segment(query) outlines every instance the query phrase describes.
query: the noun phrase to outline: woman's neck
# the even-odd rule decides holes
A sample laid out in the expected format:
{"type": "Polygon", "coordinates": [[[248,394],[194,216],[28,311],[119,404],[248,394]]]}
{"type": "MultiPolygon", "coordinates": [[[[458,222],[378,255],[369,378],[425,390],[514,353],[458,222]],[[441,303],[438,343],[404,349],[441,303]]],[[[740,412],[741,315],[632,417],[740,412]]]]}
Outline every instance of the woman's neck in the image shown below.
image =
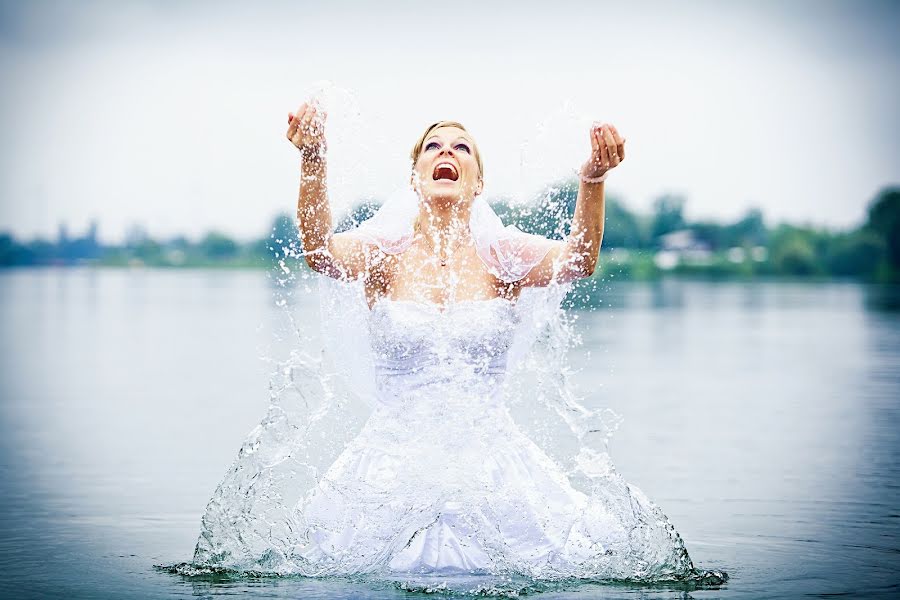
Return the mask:
{"type": "Polygon", "coordinates": [[[469,228],[470,202],[463,206],[456,204],[448,206],[437,205],[421,202],[417,222],[417,231],[434,249],[443,246],[461,244],[468,241],[471,237],[469,228]]]}

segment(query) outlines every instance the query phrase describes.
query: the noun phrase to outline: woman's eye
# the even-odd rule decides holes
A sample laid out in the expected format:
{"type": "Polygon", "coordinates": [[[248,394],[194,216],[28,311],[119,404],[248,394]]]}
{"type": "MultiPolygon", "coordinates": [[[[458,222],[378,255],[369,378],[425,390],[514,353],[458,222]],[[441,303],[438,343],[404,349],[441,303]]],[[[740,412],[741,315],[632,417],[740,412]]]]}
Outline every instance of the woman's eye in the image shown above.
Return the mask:
{"type": "Polygon", "coordinates": [[[470,153],[470,149],[468,145],[464,144],[456,144],[456,149],[463,151],[467,153],[470,153]]]}
{"type": "Polygon", "coordinates": [[[441,146],[436,142],[428,142],[430,143],[426,144],[425,149],[426,150],[438,149],[441,146]]]}

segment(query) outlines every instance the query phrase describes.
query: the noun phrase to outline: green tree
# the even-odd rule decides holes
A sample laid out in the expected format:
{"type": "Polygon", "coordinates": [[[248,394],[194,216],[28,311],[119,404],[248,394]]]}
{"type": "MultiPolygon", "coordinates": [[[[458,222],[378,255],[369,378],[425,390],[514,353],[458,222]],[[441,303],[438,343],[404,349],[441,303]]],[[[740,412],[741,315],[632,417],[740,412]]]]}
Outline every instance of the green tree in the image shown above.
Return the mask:
{"type": "Polygon", "coordinates": [[[207,234],[199,244],[198,249],[204,257],[215,260],[220,260],[232,258],[236,256],[239,249],[237,243],[223,234],[216,232],[212,232],[207,234]]]}
{"type": "Polygon", "coordinates": [[[130,249],[132,256],[146,263],[157,264],[162,261],[162,248],[159,243],[151,239],[147,238],[140,241],[131,246],[130,249]]]}
{"type": "Polygon", "coordinates": [[[562,239],[569,231],[577,199],[579,184],[575,179],[569,179],[548,187],[544,192],[536,205],[518,206],[518,216],[514,220],[523,230],[552,239],[562,239]]]}
{"type": "Polygon", "coordinates": [[[682,197],[673,195],[665,195],[654,201],[653,213],[651,221],[650,234],[653,241],[656,242],[660,236],[686,227],[683,212],[685,201],[682,197]]]}
{"type": "Polygon", "coordinates": [[[785,275],[804,276],[819,274],[823,270],[816,254],[813,236],[810,231],[783,225],[776,233],[771,250],[771,263],[776,273],[785,275]]]}
{"type": "Polygon", "coordinates": [[[40,239],[36,239],[29,242],[25,245],[26,251],[29,258],[29,264],[47,264],[58,259],[56,245],[46,240],[40,239]]]}
{"type": "Polygon", "coordinates": [[[690,224],[689,227],[693,232],[696,239],[708,245],[710,249],[717,250],[730,247],[730,241],[727,230],[727,227],[717,223],[711,222],[697,222],[690,224]]]}
{"type": "Polygon", "coordinates": [[[889,266],[895,271],[900,271],[900,187],[890,187],[881,191],[870,206],[868,213],[868,221],[866,227],[880,235],[884,242],[886,249],[886,256],[889,266]]]}
{"type": "Polygon", "coordinates": [[[354,228],[364,221],[372,217],[381,205],[373,200],[367,200],[355,206],[345,217],[339,221],[335,229],[336,232],[342,232],[354,228]]]}
{"type": "Polygon", "coordinates": [[[713,250],[723,250],[734,247],[744,247],[766,245],[768,238],[768,233],[763,220],[762,212],[758,209],[751,209],[739,220],[731,224],[725,225],[713,222],[703,222],[691,223],[689,227],[697,239],[704,242],[713,250]]]}
{"type": "Polygon", "coordinates": [[[885,256],[885,243],[881,236],[869,230],[862,230],[836,237],[830,245],[827,259],[828,271],[834,275],[872,278],[877,272],[879,267],[885,256]]]}
{"type": "Polygon", "coordinates": [[[298,226],[295,218],[286,213],[281,213],[273,221],[271,228],[271,232],[267,240],[264,240],[268,255],[272,257],[298,256],[302,250],[302,244],[300,239],[298,226]]]}
{"type": "Polygon", "coordinates": [[[561,239],[568,233],[575,204],[577,200],[578,184],[576,180],[566,180],[545,188],[536,202],[524,204],[515,203],[502,199],[490,203],[493,209],[505,224],[514,224],[524,231],[553,239],[561,239]]]}
{"type": "Polygon", "coordinates": [[[10,266],[19,264],[23,264],[25,256],[24,248],[9,234],[3,233],[0,236],[0,266],[10,266]]]}
{"type": "Polygon", "coordinates": [[[603,239],[603,247],[622,248],[639,248],[644,246],[644,235],[638,217],[626,208],[623,203],[611,196],[606,202],[605,209],[605,219],[603,239]]]}
{"type": "Polygon", "coordinates": [[[725,227],[725,236],[728,247],[743,246],[754,246],[763,245],[767,242],[768,236],[768,231],[764,223],[762,211],[755,208],[749,210],[742,218],[732,225],[725,227]]]}

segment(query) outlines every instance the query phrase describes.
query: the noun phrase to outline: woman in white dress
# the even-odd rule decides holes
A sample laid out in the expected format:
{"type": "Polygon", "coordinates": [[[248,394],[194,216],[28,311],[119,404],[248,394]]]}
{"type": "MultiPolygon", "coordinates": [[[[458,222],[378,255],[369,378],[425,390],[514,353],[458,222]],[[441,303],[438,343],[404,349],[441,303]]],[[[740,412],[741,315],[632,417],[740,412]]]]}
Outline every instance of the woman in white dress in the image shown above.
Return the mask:
{"type": "MultiPolygon", "coordinates": [[[[576,460],[591,478],[590,492],[576,490],[563,468],[524,434],[511,417],[501,391],[523,323],[532,323],[538,304],[528,301],[528,290],[553,288],[592,274],[597,264],[604,224],[604,179],[625,158],[625,141],[611,124],[594,124],[589,131],[590,156],[581,169],[578,196],[569,236],[555,241],[503,226],[482,198],[483,163],[473,138],[459,122],[438,122],[428,127],[412,149],[411,199],[395,202],[355,229],[335,235],[327,196],[325,115],[315,104],[304,104],[289,119],[288,139],[300,150],[302,174],[297,214],[305,259],[311,268],[343,286],[358,286],[365,316],[357,323],[332,304],[322,318],[339,326],[323,333],[335,343],[356,336],[366,340],[366,354],[336,350],[335,357],[371,383],[371,411],[360,428],[320,470],[310,466],[311,448],[327,443],[318,428],[328,408],[311,409],[299,419],[279,404],[252,434],[207,509],[194,564],[308,575],[374,574],[383,576],[520,575],[540,579],[580,578],[585,579],[680,580],[698,576],[679,536],[656,506],[612,469],[590,463],[599,456],[583,448],[576,460]]],[[[301,406],[314,395],[304,386],[322,375],[309,372],[290,376],[301,406]]],[[[339,405],[340,398],[327,383],[321,393],[339,405]]]]}

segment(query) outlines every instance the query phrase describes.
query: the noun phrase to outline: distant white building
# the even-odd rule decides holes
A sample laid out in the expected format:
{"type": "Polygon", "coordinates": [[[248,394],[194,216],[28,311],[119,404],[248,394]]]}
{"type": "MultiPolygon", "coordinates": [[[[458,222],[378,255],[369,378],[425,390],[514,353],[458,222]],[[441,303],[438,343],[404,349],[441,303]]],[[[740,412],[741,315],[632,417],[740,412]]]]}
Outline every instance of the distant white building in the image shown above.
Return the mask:
{"type": "Polygon", "coordinates": [[[762,246],[755,246],[749,249],[742,247],[732,247],[727,252],[727,257],[730,262],[735,263],[742,263],[749,259],[751,259],[756,262],[762,262],[766,260],[768,255],[767,249],[762,246]]]}
{"type": "Polygon", "coordinates": [[[680,264],[687,264],[701,266],[709,265],[712,261],[712,252],[708,244],[696,238],[694,232],[688,229],[682,229],[665,234],[659,237],[661,248],[653,258],[658,268],[665,270],[673,269],[680,264]]]}
{"type": "Polygon", "coordinates": [[[727,252],[727,257],[730,262],[737,264],[743,263],[746,259],[747,254],[744,248],[740,247],[731,247],[727,252]]]}

